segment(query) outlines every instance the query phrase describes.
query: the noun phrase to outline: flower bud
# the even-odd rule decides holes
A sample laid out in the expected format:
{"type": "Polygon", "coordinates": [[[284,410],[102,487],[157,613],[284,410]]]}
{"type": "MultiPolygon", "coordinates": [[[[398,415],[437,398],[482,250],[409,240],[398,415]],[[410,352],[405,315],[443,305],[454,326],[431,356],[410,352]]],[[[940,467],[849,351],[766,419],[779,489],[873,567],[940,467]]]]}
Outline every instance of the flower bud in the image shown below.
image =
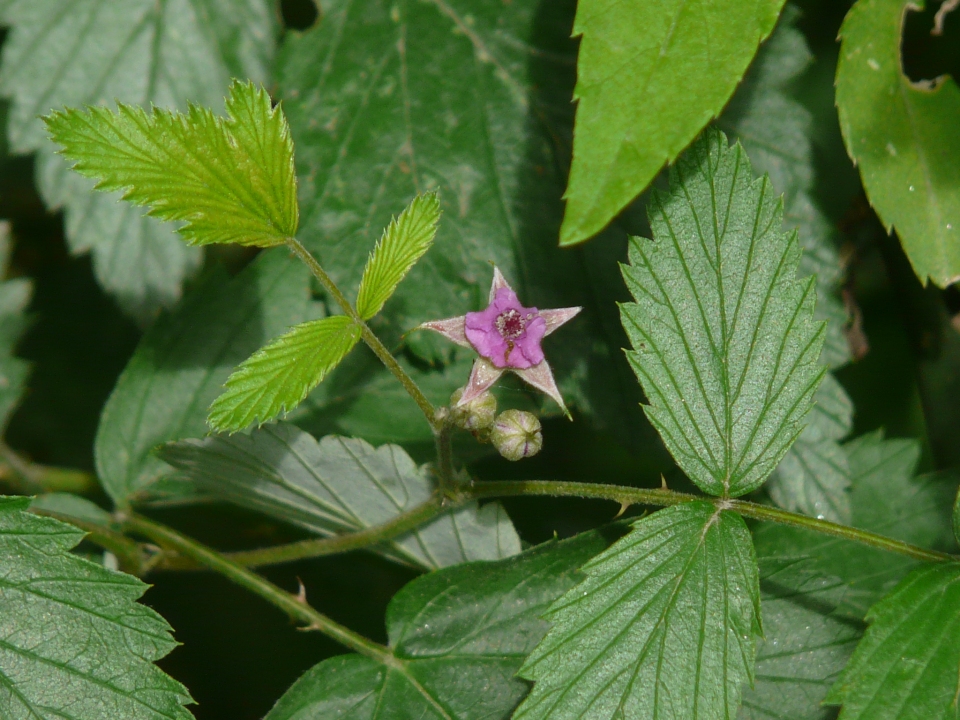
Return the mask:
{"type": "Polygon", "coordinates": [[[542,446],[541,424],[536,416],[528,412],[511,409],[504,412],[497,417],[490,434],[491,441],[503,457],[509,460],[514,461],[537,454],[542,446]]]}
{"type": "Polygon", "coordinates": [[[489,428],[493,425],[496,413],[497,403],[496,399],[492,393],[485,392],[462,406],[457,404],[463,393],[462,388],[454,392],[451,398],[451,406],[452,410],[451,419],[456,426],[472,432],[480,432],[489,428]]]}

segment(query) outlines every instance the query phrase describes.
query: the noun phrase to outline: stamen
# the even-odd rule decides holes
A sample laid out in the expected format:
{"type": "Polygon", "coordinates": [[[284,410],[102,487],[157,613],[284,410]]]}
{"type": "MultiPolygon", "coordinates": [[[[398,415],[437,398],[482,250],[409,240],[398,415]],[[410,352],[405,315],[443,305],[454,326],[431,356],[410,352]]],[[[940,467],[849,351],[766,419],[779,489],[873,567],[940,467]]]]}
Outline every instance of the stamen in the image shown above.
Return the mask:
{"type": "Polygon", "coordinates": [[[495,325],[500,335],[505,339],[515,339],[521,336],[524,332],[527,320],[516,309],[510,309],[501,314],[496,318],[495,325]]]}

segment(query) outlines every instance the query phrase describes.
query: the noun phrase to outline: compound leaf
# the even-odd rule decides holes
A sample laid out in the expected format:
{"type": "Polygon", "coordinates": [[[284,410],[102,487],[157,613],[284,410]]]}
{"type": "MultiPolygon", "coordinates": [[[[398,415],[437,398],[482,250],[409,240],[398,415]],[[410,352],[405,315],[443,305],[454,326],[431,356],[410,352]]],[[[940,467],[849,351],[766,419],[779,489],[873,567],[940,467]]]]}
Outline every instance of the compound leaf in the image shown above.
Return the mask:
{"type": "Polygon", "coordinates": [[[252,423],[262,424],[294,409],[354,347],[360,336],[360,327],[348,316],[327,317],[298,325],[257,351],[232,373],[225,384],[223,393],[210,406],[207,422],[215,432],[234,432],[243,429],[252,423]]]}
{"type": "Polygon", "coordinates": [[[671,168],[669,193],[653,192],[650,217],[654,240],[633,238],[624,277],[635,302],[621,306],[623,324],[634,350],[628,356],[650,403],[643,408],[679,465],[700,488],[713,494],[737,496],[757,488],[767,478],[803,429],[803,421],[824,371],[816,364],[823,340],[823,325],[813,321],[815,290],[812,278],[802,283],[795,278],[800,253],[795,232],[789,236],[781,231],[782,209],[766,178],[756,180],[741,146],[728,147],[722,132],[710,130],[671,168]]]}
{"type": "Polygon", "coordinates": [[[759,44],[773,29],[784,0],[723,0],[719,2],[688,3],[678,0],[662,3],[611,2],[607,0],[582,0],[578,5],[574,35],[582,35],[575,97],[578,101],[571,171],[565,196],[567,203],[561,234],[561,244],[581,243],[601,230],[652,181],[665,163],[675,159],[712,117],[716,117],[735,90],[759,44]]]}
{"type": "Polygon", "coordinates": [[[206,411],[237,364],[289,326],[304,321],[311,314],[309,272],[280,249],[263,253],[234,279],[219,270],[198,287],[171,313],[160,318],[145,334],[104,406],[95,442],[95,457],[98,476],[114,502],[122,505],[131,501],[143,501],[155,493],[157,482],[171,474],[171,468],[154,455],[154,449],[163,442],[201,435],[207,431],[206,411]]]}
{"type": "Polygon", "coordinates": [[[508,717],[527,691],[529,685],[515,676],[524,658],[545,633],[548,624],[540,618],[545,608],[578,581],[577,567],[609,545],[603,534],[593,531],[562,542],[551,541],[508,559],[495,562],[474,562],[434,572],[411,582],[392,599],[387,612],[387,626],[392,656],[390,666],[354,654],[332,658],[309,669],[280,699],[264,720],[347,717],[353,720],[374,720],[378,718],[418,718],[424,720],[489,720],[508,717]]]}
{"type": "MultiPolygon", "coordinates": [[[[955,130],[960,120],[960,87],[947,75],[931,83],[914,83],[902,72],[900,54],[902,31],[908,5],[904,0],[859,0],[850,11],[840,31],[841,48],[836,81],[836,100],[843,137],[850,157],[858,163],[866,195],[889,232],[894,227],[918,277],[944,287],[960,279],[960,136],[955,130]]],[[[922,10],[923,1],[911,5],[922,10]]]]}
{"type": "Polygon", "coordinates": [[[870,609],[867,619],[870,624],[854,655],[826,701],[832,704],[844,704],[839,720],[955,720],[958,716],[958,702],[960,667],[960,564],[942,563],[918,568],[912,572],[885,598],[870,609]]]}
{"type": "Polygon", "coordinates": [[[87,0],[9,0],[0,11],[4,24],[12,27],[4,44],[0,74],[0,94],[12,100],[7,129],[12,153],[36,153],[36,177],[42,197],[50,209],[64,208],[67,243],[74,254],[91,252],[96,279],[131,314],[141,319],[152,318],[159,306],[170,306],[179,298],[182,281],[199,266],[202,256],[198,249],[186,246],[169,227],[143,215],[141,209],[117,201],[117,195],[90,192],[94,183],[71,171],[49,140],[40,117],[58,108],[121,103],[185,110],[187,101],[218,108],[233,76],[267,83],[279,29],[273,0],[166,0],[129,0],[118,4],[87,0]]]}
{"type": "Polygon", "coordinates": [[[148,586],[131,576],[109,570],[69,552],[82,540],[83,532],[69,525],[28,512],[29,499],[0,497],[0,616],[3,630],[0,645],[0,703],[5,717],[57,720],[68,717],[95,720],[187,720],[193,716],[182,706],[192,701],[185,688],[152,664],[176,647],[166,622],[152,610],[135,602],[148,586]]]}
{"type": "Polygon", "coordinates": [[[756,636],[760,633],[757,563],[749,532],[740,516],[705,502],[694,502],[662,510],[634,523],[632,532],[582,567],[588,578],[552,605],[545,616],[552,624],[550,631],[525,662],[520,674],[536,683],[514,717],[518,720],[590,720],[615,717],[668,720],[700,720],[736,717],[742,684],[752,681],[756,636]]]}
{"type": "MultiPolygon", "coordinates": [[[[430,499],[434,485],[427,468],[418,468],[403,449],[393,444],[375,448],[363,440],[328,436],[319,441],[291,424],[280,423],[254,430],[250,434],[216,435],[169,444],[161,449],[161,458],[185,473],[211,494],[327,536],[377,526],[430,499]]],[[[474,503],[439,517],[411,532],[381,545],[381,553],[428,570],[471,560],[488,560],[512,556],[520,551],[520,541],[506,513],[498,503],[489,503],[481,507],[474,503]]]]}
{"type": "Polygon", "coordinates": [[[377,314],[409,271],[433,243],[440,215],[440,204],[436,193],[427,193],[416,197],[400,215],[392,220],[368,260],[361,279],[357,302],[357,311],[365,321],[377,314]]]}
{"type": "Polygon", "coordinates": [[[75,162],[72,168],[83,175],[99,179],[97,190],[125,190],[122,198],[135,204],[149,206],[149,214],[163,220],[186,221],[177,230],[189,244],[230,243],[266,247],[284,243],[297,232],[298,211],[292,141],[281,109],[272,107],[269,94],[250,83],[233,82],[226,103],[227,119],[217,117],[208,109],[192,104],[184,115],[155,107],[149,114],[141,108],[120,104],[116,112],[98,106],[83,111],[67,109],[44,118],[53,140],[63,146],[63,154],[75,162]]]}

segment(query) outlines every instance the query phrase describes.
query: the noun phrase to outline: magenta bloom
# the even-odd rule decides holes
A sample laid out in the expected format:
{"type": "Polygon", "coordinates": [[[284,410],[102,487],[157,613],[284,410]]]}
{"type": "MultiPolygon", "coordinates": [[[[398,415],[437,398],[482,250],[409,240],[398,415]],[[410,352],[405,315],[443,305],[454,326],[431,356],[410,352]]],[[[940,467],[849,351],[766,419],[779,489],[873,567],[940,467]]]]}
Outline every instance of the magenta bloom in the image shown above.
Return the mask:
{"type": "Polygon", "coordinates": [[[471,312],[463,316],[423,323],[419,328],[433,330],[462,346],[473,349],[480,357],[475,361],[470,378],[458,403],[463,405],[480,395],[496,382],[505,371],[514,372],[529,384],[553,398],[569,416],[541,347],[541,340],[580,312],[580,307],[542,310],[523,306],[496,266],[487,308],[479,312],[471,312]]]}

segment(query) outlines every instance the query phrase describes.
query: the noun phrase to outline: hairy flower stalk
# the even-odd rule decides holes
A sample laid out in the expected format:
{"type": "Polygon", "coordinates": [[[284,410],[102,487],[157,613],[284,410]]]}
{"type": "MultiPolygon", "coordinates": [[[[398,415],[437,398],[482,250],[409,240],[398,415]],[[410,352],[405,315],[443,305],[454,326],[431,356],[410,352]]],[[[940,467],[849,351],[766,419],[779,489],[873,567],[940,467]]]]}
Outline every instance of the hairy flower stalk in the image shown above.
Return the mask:
{"type": "Polygon", "coordinates": [[[464,347],[474,350],[480,357],[475,361],[467,384],[455,407],[464,406],[483,394],[506,372],[513,372],[529,384],[552,398],[570,418],[569,412],[556,385],[551,368],[545,358],[541,345],[542,339],[576,316],[582,308],[578,307],[539,310],[535,307],[525,307],[519,301],[515,292],[506,281],[496,266],[486,309],[461,316],[423,323],[417,328],[431,330],[464,347]]]}

